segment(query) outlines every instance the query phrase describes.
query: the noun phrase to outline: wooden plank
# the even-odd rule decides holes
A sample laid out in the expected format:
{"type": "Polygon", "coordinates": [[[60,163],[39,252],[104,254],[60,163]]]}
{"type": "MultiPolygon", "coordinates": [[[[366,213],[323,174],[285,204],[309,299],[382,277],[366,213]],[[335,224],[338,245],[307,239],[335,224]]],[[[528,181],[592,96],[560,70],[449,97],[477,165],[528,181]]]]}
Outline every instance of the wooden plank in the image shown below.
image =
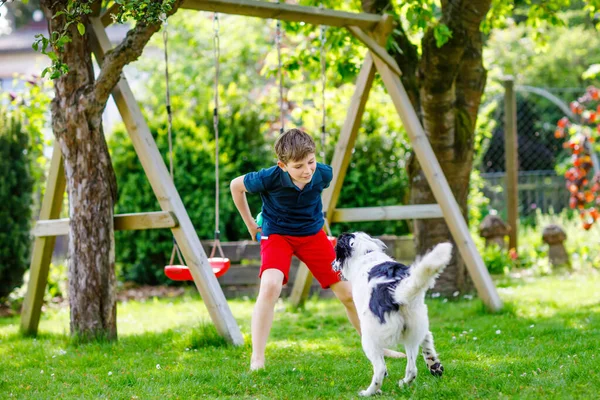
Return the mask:
{"type": "MultiPolygon", "coordinates": [[[[114,230],[140,230],[151,229],[172,228],[177,226],[177,221],[174,214],[170,212],[151,212],[147,213],[122,214],[114,216],[114,230]]],[[[67,217],[63,219],[38,221],[35,227],[32,231],[32,235],[36,237],[40,237],[68,235],[70,221],[67,217]]]]}
{"type": "Polygon", "coordinates": [[[509,235],[509,248],[517,248],[518,220],[519,203],[518,196],[518,171],[519,167],[518,160],[517,116],[516,103],[516,92],[514,89],[514,82],[513,78],[509,76],[504,79],[505,94],[504,98],[505,118],[504,124],[505,154],[506,183],[507,221],[511,228],[509,235]]]}
{"type": "Polygon", "coordinates": [[[207,11],[230,14],[280,20],[285,21],[304,22],[316,25],[324,25],[341,27],[348,26],[356,26],[368,30],[373,30],[381,20],[382,16],[377,14],[360,13],[356,13],[332,10],[314,7],[302,6],[293,4],[275,3],[263,1],[247,0],[185,0],[181,8],[202,11],[207,11]]]}
{"type": "MultiPolygon", "coordinates": [[[[124,75],[113,91],[113,96],[135,149],[155,194],[163,211],[173,212],[179,223],[178,227],[172,228],[172,232],[189,267],[197,287],[218,332],[227,340],[235,345],[243,345],[244,339],[216,278],[209,264],[208,259],[183,203],[172,180],[152,135],[124,75]]],[[[90,18],[91,45],[99,65],[102,65],[104,54],[111,49],[111,44],[101,20],[97,18],[90,18]]]]}
{"type": "Polygon", "coordinates": [[[348,208],[341,208],[335,209],[332,218],[332,222],[380,221],[389,220],[402,220],[443,218],[443,214],[438,204],[431,204],[427,205],[386,206],[376,207],[348,208]]]}
{"type": "Polygon", "coordinates": [[[502,303],[484,263],[476,248],[460,209],[448,184],[443,172],[427,138],[416,113],[404,88],[398,76],[381,60],[374,57],[375,65],[402,121],[408,134],[418,159],[434,195],[443,212],[445,219],[473,280],[480,297],[490,310],[496,311],[502,309],[502,303]]]}
{"type": "Polygon", "coordinates": [[[390,56],[386,49],[380,45],[372,38],[365,32],[361,29],[355,26],[349,26],[347,28],[349,32],[359,40],[365,44],[367,48],[368,48],[382,60],[399,76],[403,75],[400,68],[392,56],[390,56]]]}
{"type": "MultiPolygon", "coordinates": [[[[34,242],[31,262],[29,279],[21,313],[20,330],[24,335],[33,335],[37,334],[44,295],[47,283],[48,274],[56,237],[37,237],[34,242]]],[[[58,218],[62,207],[66,184],[62,155],[59,146],[55,144],[50,166],[46,189],[41,208],[39,218],[45,220],[58,218]]]]}

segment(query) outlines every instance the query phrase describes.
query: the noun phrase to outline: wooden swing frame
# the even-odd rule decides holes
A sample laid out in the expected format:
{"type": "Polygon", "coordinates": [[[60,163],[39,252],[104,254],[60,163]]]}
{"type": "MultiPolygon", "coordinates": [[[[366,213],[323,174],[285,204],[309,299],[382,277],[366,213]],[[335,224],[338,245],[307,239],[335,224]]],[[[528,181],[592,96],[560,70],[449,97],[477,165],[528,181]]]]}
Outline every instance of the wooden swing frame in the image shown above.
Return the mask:
{"type": "MultiPolygon", "coordinates": [[[[474,243],[462,214],[400,79],[402,72],[395,61],[382,46],[393,29],[393,20],[385,15],[345,12],[312,7],[247,0],[185,0],[181,8],[204,11],[332,26],[345,28],[369,49],[357,79],[356,86],[331,164],[335,173],[332,183],[323,194],[323,206],[329,223],[356,221],[444,218],[464,260],[480,297],[490,310],[497,311],[503,307],[492,280],[474,243]],[[431,189],[438,204],[358,208],[336,208],[376,70],[379,74],[403,123],[431,189]]],[[[126,79],[122,77],[112,94],[141,163],[163,212],[121,215],[115,215],[115,229],[124,230],[170,228],[190,269],[198,290],[219,333],[227,340],[235,345],[243,345],[243,337],[216,278],[209,264],[208,259],[137,102],[126,79]]],[[[37,333],[48,272],[56,236],[68,233],[68,220],[59,219],[66,184],[61,153],[55,146],[39,220],[33,231],[35,239],[27,291],[21,316],[21,332],[29,335],[37,333]]],[[[105,52],[112,48],[105,29],[113,22],[111,17],[117,10],[116,5],[101,14],[91,17],[88,29],[93,53],[101,67],[105,52]]],[[[308,295],[312,277],[306,266],[301,264],[290,298],[294,305],[300,305],[308,295]]]]}

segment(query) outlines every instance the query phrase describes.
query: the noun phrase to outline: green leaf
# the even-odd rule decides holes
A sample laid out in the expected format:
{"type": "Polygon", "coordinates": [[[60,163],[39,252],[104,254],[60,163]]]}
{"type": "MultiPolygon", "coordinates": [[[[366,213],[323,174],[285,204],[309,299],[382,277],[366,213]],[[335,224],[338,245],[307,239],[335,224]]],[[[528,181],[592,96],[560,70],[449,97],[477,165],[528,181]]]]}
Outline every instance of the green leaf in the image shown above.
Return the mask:
{"type": "Polygon", "coordinates": [[[52,61],[57,62],[58,60],[58,55],[57,57],[56,53],[52,52],[45,53],[47,54],[47,55],[52,61]]]}
{"type": "Polygon", "coordinates": [[[436,40],[436,46],[439,48],[443,46],[452,36],[452,32],[448,27],[448,26],[444,24],[440,24],[434,27],[434,36],[436,40]]]}
{"type": "Polygon", "coordinates": [[[77,28],[81,36],[83,36],[85,33],[85,25],[83,23],[79,22],[77,25],[77,28]]]}

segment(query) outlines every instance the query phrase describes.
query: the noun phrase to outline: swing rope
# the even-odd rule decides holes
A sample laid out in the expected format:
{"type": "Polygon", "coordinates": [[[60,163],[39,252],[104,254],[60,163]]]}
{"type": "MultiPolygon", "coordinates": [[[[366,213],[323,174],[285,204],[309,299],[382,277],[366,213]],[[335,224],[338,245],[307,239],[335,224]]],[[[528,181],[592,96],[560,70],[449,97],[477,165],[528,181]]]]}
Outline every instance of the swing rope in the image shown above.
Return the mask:
{"type": "Polygon", "coordinates": [[[213,19],[213,28],[214,32],[213,39],[215,69],[214,96],[213,124],[215,135],[215,238],[213,247],[210,254],[210,258],[213,258],[217,249],[218,249],[221,257],[225,258],[220,242],[219,218],[220,210],[219,165],[219,130],[218,126],[219,122],[219,102],[218,87],[220,68],[220,52],[219,21],[218,14],[214,12],[213,19]]]}
{"type": "MultiPolygon", "coordinates": [[[[163,36],[164,54],[165,68],[166,96],[166,108],[168,120],[167,124],[169,153],[169,170],[172,181],[174,182],[174,164],[172,132],[172,112],[169,80],[168,57],[168,24],[166,14],[161,14],[160,18],[163,26],[163,36]]],[[[185,265],[181,252],[174,236],[173,239],[173,247],[169,263],[172,266],[176,255],[181,265],[185,265]]]]}

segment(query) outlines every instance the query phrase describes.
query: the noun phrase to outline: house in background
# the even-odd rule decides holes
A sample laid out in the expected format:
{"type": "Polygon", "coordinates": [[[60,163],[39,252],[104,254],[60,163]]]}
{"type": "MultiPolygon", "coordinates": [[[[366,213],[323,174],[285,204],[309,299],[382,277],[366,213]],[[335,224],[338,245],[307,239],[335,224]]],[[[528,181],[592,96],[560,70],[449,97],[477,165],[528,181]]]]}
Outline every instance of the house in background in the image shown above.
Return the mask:
{"type": "MultiPolygon", "coordinates": [[[[33,50],[32,46],[36,35],[41,34],[48,36],[47,24],[46,20],[32,21],[26,25],[13,31],[9,34],[0,35],[0,101],[7,101],[6,93],[20,93],[27,89],[26,81],[35,76],[41,76],[42,70],[50,65],[50,61],[47,56],[33,50]]],[[[103,115],[104,133],[109,136],[115,124],[122,121],[116,105],[111,97],[108,102],[103,115]]],[[[68,245],[68,236],[57,236],[53,257],[55,264],[66,258],[68,245]]],[[[109,39],[115,44],[121,41],[130,27],[122,25],[113,25],[107,29],[109,39]]],[[[49,147],[45,152],[46,156],[50,157],[53,149],[49,147]]],[[[49,129],[45,134],[50,138],[53,134],[49,129]]],[[[48,121],[51,116],[48,109],[48,121]]],[[[94,71],[98,72],[97,64],[94,71]]]]}
{"type": "MultiPolygon", "coordinates": [[[[44,19],[37,21],[33,20],[28,24],[6,35],[0,35],[0,93],[14,92],[19,93],[26,89],[25,81],[34,76],[41,76],[42,71],[51,64],[48,57],[33,50],[32,46],[36,35],[41,34],[48,36],[47,23],[44,19]]],[[[104,130],[106,134],[110,134],[115,124],[121,121],[115,102],[110,98],[103,116],[104,130]]],[[[130,27],[116,24],[107,28],[109,39],[115,44],[120,42],[125,36],[130,27]]],[[[96,73],[99,70],[95,64],[96,73]]]]}

